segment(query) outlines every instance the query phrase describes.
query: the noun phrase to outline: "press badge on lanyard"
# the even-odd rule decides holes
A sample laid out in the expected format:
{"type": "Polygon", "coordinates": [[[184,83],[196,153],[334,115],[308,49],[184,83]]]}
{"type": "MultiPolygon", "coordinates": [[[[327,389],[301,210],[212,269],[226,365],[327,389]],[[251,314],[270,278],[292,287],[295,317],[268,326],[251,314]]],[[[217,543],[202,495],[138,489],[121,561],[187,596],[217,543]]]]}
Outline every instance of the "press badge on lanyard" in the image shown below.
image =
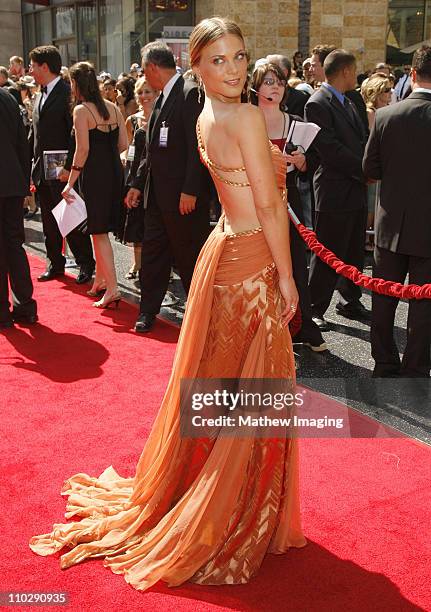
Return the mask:
{"type": "Polygon", "coordinates": [[[135,146],[133,145],[129,145],[128,149],[127,158],[128,161],[134,161],[135,151],[135,146]]]}
{"type": "Polygon", "coordinates": [[[160,129],[159,142],[159,147],[166,148],[168,143],[168,132],[169,128],[165,126],[165,121],[163,121],[160,129]]]}

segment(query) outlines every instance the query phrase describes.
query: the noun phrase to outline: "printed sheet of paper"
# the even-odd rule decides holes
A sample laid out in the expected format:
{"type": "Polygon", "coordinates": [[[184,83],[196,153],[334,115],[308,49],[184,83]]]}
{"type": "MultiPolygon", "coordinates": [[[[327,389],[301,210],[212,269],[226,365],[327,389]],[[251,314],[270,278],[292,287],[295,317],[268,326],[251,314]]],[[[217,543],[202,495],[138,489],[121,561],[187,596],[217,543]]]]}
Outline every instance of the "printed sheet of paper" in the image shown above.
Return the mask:
{"type": "Polygon", "coordinates": [[[84,200],[80,197],[74,189],[69,192],[74,198],[73,203],[68,204],[63,198],[59,203],[52,211],[53,214],[57,222],[60,232],[63,237],[67,236],[70,232],[87,219],[87,213],[84,200]]]}
{"type": "MultiPolygon", "coordinates": [[[[313,123],[308,123],[296,121],[292,121],[286,142],[291,142],[296,145],[300,145],[306,152],[320,130],[319,126],[313,123]]],[[[288,168],[288,173],[296,169],[292,163],[288,168]]]]}

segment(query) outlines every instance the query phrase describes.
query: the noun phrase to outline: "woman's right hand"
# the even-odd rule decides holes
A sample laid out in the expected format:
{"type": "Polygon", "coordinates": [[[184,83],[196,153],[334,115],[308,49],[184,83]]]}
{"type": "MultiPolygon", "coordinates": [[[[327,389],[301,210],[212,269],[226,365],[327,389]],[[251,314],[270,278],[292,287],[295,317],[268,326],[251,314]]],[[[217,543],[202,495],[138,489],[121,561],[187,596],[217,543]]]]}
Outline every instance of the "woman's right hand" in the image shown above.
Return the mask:
{"type": "Polygon", "coordinates": [[[73,203],[75,199],[75,196],[70,193],[73,187],[68,183],[67,183],[61,194],[66,203],[69,204],[73,203]]]}
{"type": "Polygon", "coordinates": [[[285,304],[285,307],[282,312],[281,315],[283,325],[287,326],[289,322],[294,316],[296,312],[298,306],[299,298],[295,282],[292,276],[288,278],[279,278],[279,288],[285,304]]]}

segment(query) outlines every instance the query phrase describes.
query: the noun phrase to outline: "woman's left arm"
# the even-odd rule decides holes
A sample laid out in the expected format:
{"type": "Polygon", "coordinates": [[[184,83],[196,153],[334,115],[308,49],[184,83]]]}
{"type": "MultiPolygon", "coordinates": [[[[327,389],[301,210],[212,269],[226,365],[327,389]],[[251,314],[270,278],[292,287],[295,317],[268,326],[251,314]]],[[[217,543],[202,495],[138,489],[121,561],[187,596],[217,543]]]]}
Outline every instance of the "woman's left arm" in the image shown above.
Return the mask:
{"type": "Polygon", "coordinates": [[[73,188],[87,159],[89,151],[89,139],[88,118],[84,108],[77,106],[73,112],[73,121],[75,134],[76,146],[75,152],[67,184],[62,192],[62,195],[66,202],[71,203],[74,198],[70,194],[71,189],[73,188]]]}
{"type": "Polygon", "coordinates": [[[121,113],[115,107],[117,121],[119,128],[118,149],[120,154],[128,149],[129,141],[127,133],[126,123],[121,113]]]}

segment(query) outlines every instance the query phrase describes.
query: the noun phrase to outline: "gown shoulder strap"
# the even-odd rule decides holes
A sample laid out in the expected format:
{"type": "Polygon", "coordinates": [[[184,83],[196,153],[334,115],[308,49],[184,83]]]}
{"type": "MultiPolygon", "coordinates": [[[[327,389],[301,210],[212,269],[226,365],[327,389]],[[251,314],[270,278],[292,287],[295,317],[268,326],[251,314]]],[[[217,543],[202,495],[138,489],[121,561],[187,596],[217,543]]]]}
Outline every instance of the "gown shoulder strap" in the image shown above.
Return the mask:
{"type": "Polygon", "coordinates": [[[221,165],[217,164],[210,159],[203,144],[200,128],[199,118],[196,125],[196,130],[199,150],[201,157],[204,163],[208,168],[211,173],[219,180],[227,184],[232,186],[241,187],[250,186],[250,182],[237,182],[231,181],[222,177],[218,174],[217,170],[224,172],[245,172],[245,166],[238,168],[228,168],[221,165]]]}
{"type": "Polygon", "coordinates": [[[96,127],[98,124],[97,119],[96,117],[89,106],[86,103],[82,102],[82,105],[89,111],[96,123],[96,127]]]}

